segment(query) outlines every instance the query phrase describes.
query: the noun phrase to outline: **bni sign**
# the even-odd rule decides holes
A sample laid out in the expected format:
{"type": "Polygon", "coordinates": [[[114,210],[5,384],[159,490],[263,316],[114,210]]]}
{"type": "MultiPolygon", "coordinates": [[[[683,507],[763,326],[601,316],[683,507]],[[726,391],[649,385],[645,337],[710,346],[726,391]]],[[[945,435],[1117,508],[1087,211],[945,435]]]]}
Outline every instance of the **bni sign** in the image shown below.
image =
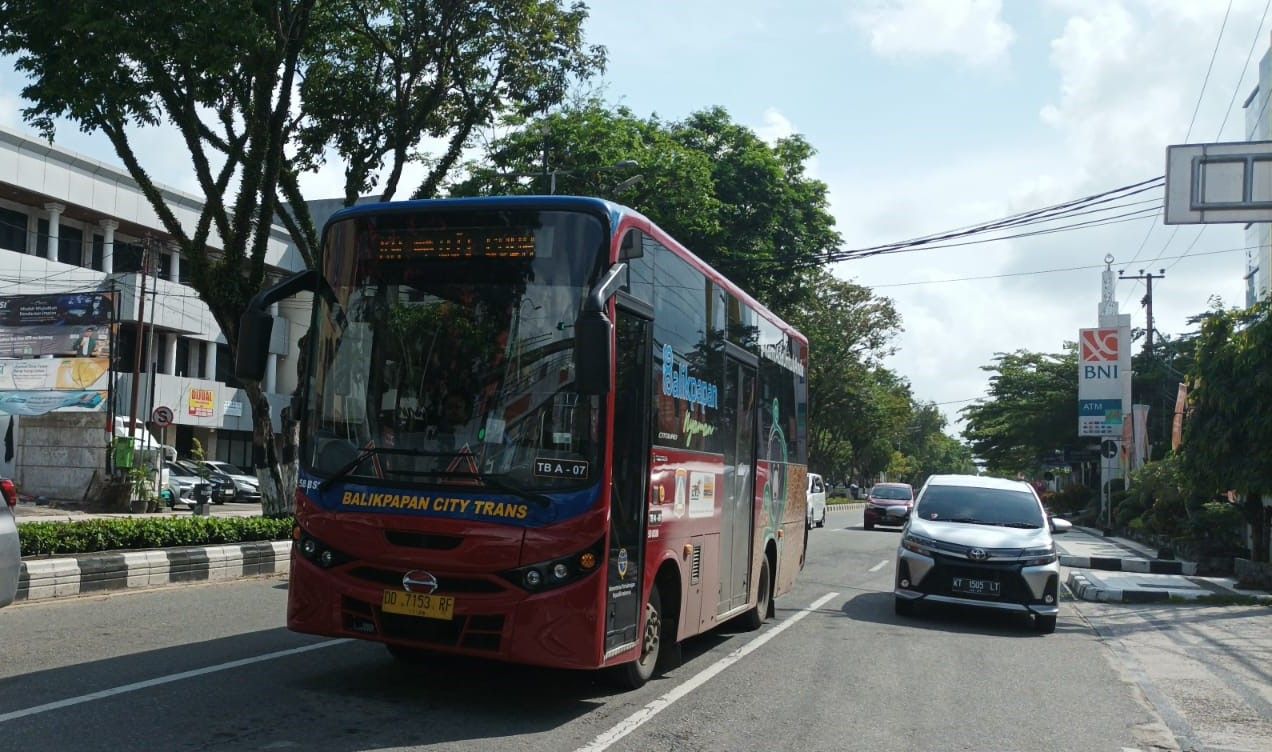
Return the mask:
{"type": "Polygon", "coordinates": [[[1123,366],[1123,331],[1116,327],[1080,329],[1079,336],[1079,436],[1119,436],[1122,430],[1123,366]]]}

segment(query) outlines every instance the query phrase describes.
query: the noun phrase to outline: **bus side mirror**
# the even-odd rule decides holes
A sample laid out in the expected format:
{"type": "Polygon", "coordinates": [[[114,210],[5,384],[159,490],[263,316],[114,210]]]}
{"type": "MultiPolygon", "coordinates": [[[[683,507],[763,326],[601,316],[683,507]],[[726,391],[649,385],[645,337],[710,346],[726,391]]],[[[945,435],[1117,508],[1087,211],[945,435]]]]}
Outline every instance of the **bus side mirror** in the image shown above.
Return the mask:
{"type": "Polygon", "coordinates": [[[266,311],[249,306],[240,319],[235,360],[235,374],[239,379],[257,382],[264,380],[266,371],[273,324],[273,317],[266,311]]]}
{"type": "Polygon", "coordinates": [[[580,313],[575,325],[574,359],[575,371],[575,390],[581,394],[590,395],[606,395],[610,389],[610,366],[613,360],[613,337],[612,324],[603,311],[591,311],[585,310],[580,313]]]}

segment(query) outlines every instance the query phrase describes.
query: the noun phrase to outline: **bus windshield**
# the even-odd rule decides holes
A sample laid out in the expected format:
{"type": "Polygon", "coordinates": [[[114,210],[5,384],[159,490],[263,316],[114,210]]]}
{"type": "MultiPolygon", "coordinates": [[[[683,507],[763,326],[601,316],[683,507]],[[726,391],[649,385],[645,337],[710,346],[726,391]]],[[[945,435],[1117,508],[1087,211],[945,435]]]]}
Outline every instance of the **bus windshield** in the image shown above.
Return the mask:
{"type": "Polygon", "coordinates": [[[322,265],[326,294],[318,297],[312,331],[316,334],[302,460],[318,477],[391,485],[477,485],[535,493],[584,486],[598,478],[598,398],[574,392],[574,322],[584,297],[606,259],[607,236],[601,220],[591,215],[565,211],[461,211],[451,210],[356,215],[331,226],[326,234],[322,265]]]}

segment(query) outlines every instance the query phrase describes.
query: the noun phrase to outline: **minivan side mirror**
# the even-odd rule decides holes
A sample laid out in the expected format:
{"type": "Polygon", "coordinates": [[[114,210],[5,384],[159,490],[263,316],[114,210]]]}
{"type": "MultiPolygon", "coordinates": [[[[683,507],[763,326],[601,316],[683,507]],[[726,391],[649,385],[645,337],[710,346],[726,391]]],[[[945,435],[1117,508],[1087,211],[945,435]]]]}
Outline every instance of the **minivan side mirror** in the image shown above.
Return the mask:
{"type": "Polygon", "coordinates": [[[1070,531],[1072,527],[1072,523],[1062,518],[1052,517],[1050,523],[1051,531],[1055,534],[1061,534],[1070,531]]]}

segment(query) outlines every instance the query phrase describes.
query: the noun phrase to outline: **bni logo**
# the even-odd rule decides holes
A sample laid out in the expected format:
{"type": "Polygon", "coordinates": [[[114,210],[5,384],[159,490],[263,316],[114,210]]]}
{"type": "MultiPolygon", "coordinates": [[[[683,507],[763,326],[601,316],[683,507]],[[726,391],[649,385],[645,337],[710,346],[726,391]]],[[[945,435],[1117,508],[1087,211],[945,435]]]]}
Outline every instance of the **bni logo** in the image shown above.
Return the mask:
{"type": "Polygon", "coordinates": [[[1114,328],[1107,329],[1084,329],[1080,331],[1081,362],[1086,363],[1114,363],[1118,362],[1119,341],[1118,330],[1114,328]]]}

